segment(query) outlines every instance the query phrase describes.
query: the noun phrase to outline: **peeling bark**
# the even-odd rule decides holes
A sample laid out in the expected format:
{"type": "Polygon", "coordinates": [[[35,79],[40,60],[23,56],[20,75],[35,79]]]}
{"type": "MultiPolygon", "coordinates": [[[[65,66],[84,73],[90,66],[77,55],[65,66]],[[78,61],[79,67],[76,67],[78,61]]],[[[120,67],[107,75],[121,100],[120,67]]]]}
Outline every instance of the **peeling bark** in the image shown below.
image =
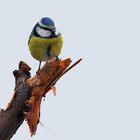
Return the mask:
{"type": "Polygon", "coordinates": [[[21,61],[19,64],[19,69],[14,71],[13,73],[15,77],[15,88],[13,97],[7,107],[6,110],[1,110],[0,115],[0,140],[8,140],[12,138],[12,137],[23,122],[25,120],[27,121],[32,136],[33,135],[35,134],[37,127],[38,122],[39,124],[40,114],[40,106],[42,98],[43,97],[45,96],[48,91],[52,89],[55,95],[55,87],[54,89],[55,84],[59,79],[61,77],[68,71],[80,62],[83,59],[79,59],[76,63],[69,67],[71,61],[69,58],[61,61],[53,61],[49,63],[46,63],[42,68],[36,75],[31,78],[30,70],[31,70],[30,66],[28,66],[25,62],[21,61]]]}

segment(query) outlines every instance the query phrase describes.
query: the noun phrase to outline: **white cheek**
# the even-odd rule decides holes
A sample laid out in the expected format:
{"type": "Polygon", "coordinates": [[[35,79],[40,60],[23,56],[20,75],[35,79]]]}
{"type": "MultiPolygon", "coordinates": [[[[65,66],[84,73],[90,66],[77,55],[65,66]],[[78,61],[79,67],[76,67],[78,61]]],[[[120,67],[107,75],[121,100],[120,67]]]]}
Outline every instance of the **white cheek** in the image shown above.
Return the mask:
{"type": "Polygon", "coordinates": [[[51,32],[47,30],[45,30],[39,27],[36,27],[36,32],[42,37],[50,37],[51,36],[51,32]]]}

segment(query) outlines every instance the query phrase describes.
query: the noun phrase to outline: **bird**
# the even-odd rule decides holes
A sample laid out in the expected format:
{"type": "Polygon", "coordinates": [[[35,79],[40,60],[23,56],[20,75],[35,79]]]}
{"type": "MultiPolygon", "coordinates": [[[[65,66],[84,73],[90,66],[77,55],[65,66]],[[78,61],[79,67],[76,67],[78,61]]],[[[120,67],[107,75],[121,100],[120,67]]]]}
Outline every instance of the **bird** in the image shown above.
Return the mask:
{"type": "Polygon", "coordinates": [[[57,30],[54,21],[49,17],[44,17],[40,19],[41,20],[37,22],[32,30],[31,34],[30,34],[28,42],[29,50],[33,58],[39,61],[39,66],[37,72],[39,72],[41,67],[41,63],[42,61],[47,62],[49,62],[55,58],[56,60],[60,60],[59,59],[58,55],[59,57],[63,44],[63,38],[60,32],[58,31],[57,30]]]}

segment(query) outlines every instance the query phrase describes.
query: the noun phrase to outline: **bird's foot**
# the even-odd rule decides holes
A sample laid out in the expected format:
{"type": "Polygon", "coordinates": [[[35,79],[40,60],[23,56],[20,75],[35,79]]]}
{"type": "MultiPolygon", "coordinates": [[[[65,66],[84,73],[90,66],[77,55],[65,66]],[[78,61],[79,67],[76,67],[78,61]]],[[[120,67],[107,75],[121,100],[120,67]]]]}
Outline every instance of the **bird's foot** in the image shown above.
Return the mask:
{"type": "Polygon", "coordinates": [[[61,60],[57,55],[55,58],[56,61],[61,61],[61,60]]]}
{"type": "Polygon", "coordinates": [[[40,69],[36,71],[36,75],[40,78],[41,78],[40,69]]]}

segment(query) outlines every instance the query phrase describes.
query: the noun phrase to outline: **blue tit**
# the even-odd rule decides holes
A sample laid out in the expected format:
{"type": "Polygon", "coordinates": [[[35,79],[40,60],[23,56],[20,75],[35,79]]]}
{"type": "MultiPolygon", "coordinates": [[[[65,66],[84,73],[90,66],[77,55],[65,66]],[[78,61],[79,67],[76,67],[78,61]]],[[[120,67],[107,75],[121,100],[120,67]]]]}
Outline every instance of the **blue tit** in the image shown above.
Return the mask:
{"type": "Polygon", "coordinates": [[[63,39],[61,33],[59,32],[57,32],[54,22],[51,18],[47,17],[43,17],[34,27],[29,38],[28,43],[30,52],[33,58],[39,61],[39,65],[38,72],[40,69],[42,60],[43,61],[48,62],[48,61],[58,57],[61,51],[63,43],[63,39]]]}

